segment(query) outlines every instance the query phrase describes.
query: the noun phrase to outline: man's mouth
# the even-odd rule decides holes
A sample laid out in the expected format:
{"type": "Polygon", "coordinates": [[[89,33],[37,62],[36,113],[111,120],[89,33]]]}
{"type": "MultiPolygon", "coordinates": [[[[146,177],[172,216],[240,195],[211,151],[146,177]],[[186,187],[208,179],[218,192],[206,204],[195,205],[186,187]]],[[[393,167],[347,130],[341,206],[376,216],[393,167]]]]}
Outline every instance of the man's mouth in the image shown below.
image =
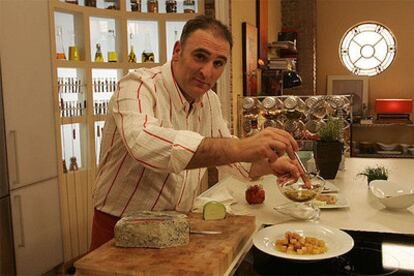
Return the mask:
{"type": "Polygon", "coordinates": [[[197,79],[195,79],[195,80],[199,87],[200,86],[205,86],[210,87],[210,84],[201,80],[197,79]]]}

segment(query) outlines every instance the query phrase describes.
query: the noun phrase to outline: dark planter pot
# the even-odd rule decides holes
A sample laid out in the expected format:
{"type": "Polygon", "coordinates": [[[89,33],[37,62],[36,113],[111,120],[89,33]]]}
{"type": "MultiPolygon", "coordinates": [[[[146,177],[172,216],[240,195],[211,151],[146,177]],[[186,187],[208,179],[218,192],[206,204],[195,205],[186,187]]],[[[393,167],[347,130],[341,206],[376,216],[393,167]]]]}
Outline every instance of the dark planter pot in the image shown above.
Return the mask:
{"type": "Polygon", "coordinates": [[[321,177],[325,179],[333,179],[335,178],[342,158],[343,144],[337,141],[328,142],[316,141],[314,148],[314,155],[316,166],[318,170],[321,177]]]}

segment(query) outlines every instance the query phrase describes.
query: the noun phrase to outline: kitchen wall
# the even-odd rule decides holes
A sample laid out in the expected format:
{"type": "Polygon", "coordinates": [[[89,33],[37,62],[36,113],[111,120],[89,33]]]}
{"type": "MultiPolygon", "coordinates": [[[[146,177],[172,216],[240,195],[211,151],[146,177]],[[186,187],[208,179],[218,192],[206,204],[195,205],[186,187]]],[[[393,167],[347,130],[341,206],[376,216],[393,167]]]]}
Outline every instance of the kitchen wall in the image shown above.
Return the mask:
{"type": "Polygon", "coordinates": [[[413,69],[414,53],[413,49],[414,39],[414,33],[413,29],[414,21],[414,1],[410,0],[317,0],[317,94],[326,94],[326,85],[327,75],[351,75],[341,63],[338,52],[339,43],[343,35],[350,27],[361,22],[368,21],[376,21],[385,25],[394,33],[397,41],[397,53],[394,62],[382,74],[369,78],[369,105],[370,113],[374,112],[375,98],[414,98],[414,84],[413,69]]]}
{"type": "MultiPolygon", "coordinates": [[[[237,134],[237,124],[236,120],[237,116],[237,97],[243,94],[242,57],[242,22],[246,22],[256,27],[256,0],[231,0],[231,27],[234,43],[232,53],[232,101],[233,123],[234,133],[237,134]]],[[[268,40],[271,41],[277,40],[277,34],[281,29],[281,7],[280,0],[268,0],[268,40]]]]}

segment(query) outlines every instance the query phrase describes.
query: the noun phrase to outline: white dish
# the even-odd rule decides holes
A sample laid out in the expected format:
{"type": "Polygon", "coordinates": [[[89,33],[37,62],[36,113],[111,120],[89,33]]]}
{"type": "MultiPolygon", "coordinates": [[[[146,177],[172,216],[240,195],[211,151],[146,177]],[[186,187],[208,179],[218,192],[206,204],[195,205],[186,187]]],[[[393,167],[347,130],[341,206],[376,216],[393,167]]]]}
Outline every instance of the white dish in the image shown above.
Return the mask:
{"type": "Polygon", "coordinates": [[[389,151],[384,150],[382,151],[377,151],[378,154],[391,155],[399,155],[403,153],[401,151],[397,151],[387,150],[389,151]]]}
{"type": "Polygon", "coordinates": [[[408,151],[412,154],[414,155],[414,147],[410,147],[409,149],[408,147],[408,151]]]}
{"type": "Polygon", "coordinates": [[[317,203],[315,204],[321,209],[327,209],[344,208],[348,208],[349,206],[349,204],[346,198],[341,194],[328,194],[326,195],[336,196],[337,201],[336,202],[335,204],[329,204],[321,205],[317,203]]]}
{"type": "Polygon", "coordinates": [[[392,143],[394,144],[389,144],[378,142],[377,144],[382,150],[387,151],[391,151],[395,149],[398,145],[399,144],[392,143]]]}
{"type": "Polygon", "coordinates": [[[313,261],[327,259],[342,255],[346,253],[354,247],[354,241],[350,235],[336,228],[320,224],[312,223],[289,223],[279,224],[264,228],[254,234],[253,239],[254,245],[260,250],[270,255],[282,258],[300,261],[313,261]],[[310,255],[300,255],[284,253],[276,250],[275,245],[276,240],[283,239],[287,231],[297,232],[301,235],[314,237],[325,241],[328,251],[322,254],[310,255]]]}
{"type": "Polygon", "coordinates": [[[330,182],[326,180],[325,183],[324,188],[322,192],[323,193],[335,193],[339,192],[339,188],[337,186],[330,182]]]}
{"type": "Polygon", "coordinates": [[[414,187],[405,186],[398,183],[386,180],[374,180],[369,183],[370,190],[374,196],[378,198],[380,202],[388,208],[393,209],[404,209],[409,207],[414,204],[414,187]]]}

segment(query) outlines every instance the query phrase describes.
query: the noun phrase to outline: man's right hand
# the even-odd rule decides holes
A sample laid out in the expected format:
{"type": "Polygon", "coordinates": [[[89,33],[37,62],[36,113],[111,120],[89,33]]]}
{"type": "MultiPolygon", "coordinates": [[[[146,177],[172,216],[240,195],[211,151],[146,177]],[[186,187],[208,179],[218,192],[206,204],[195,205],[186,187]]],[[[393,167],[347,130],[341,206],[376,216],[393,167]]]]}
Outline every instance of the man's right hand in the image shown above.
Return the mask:
{"type": "Polygon", "coordinates": [[[270,162],[274,162],[277,158],[283,156],[286,152],[291,159],[295,159],[294,152],[299,150],[298,145],[294,138],[287,132],[283,130],[269,127],[264,129],[255,135],[250,137],[238,140],[236,144],[236,152],[239,157],[237,161],[242,161],[251,162],[256,161],[260,159],[267,158],[270,162]]]}
{"type": "Polygon", "coordinates": [[[266,128],[255,135],[247,138],[240,139],[234,138],[204,138],[186,168],[189,169],[213,166],[218,166],[238,162],[256,162],[260,160],[265,160],[271,164],[286,153],[293,161],[294,157],[294,151],[298,151],[298,145],[292,136],[287,132],[283,130],[274,128],[266,128]]]}

